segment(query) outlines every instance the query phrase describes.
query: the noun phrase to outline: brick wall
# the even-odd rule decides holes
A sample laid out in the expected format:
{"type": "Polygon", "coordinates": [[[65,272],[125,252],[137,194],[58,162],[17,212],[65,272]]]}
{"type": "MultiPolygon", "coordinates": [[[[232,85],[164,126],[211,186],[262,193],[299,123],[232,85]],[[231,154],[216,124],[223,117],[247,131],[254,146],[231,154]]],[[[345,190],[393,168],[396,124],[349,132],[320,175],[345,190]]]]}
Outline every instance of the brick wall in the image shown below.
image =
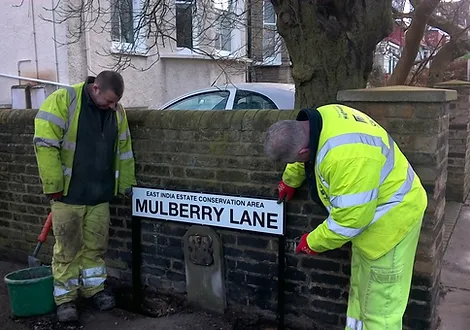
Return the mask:
{"type": "Polygon", "coordinates": [[[440,276],[443,251],[444,216],[449,144],[449,101],[456,99],[457,93],[449,90],[398,86],[360,90],[340,91],[337,99],[342,103],[352,106],[363,111],[371,116],[387,130],[403,151],[419,176],[428,194],[428,207],[426,211],[416,258],[412,292],[405,322],[412,329],[435,329],[438,323],[436,309],[439,297],[440,276]]]}
{"type": "Polygon", "coordinates": [[[447,200],[452,200],[460,202],[464,202],[466,199],[470,190],[470,138],[469,134],[470,106],[470,83],[465,81],[457,81],[453,80],[439,84],[436,87],[456,90],[458,94],[458,99],[454,101],[450,104],[449,150],[448,172],[446,196],[447,200]]]}
{"type": "MultiPolygon", "coordinates": [[[[198,191],[253,196],[274,197],[282,169],[266,160],[262,151],[263,132],[274,121],[295,117],[296,111],[229,111],[193,112],[137,111],[128,112],[137,164],[136,171],[139,184],[159,188],[198,191]]],[[[311,202],[304,187],[298,191],[294,200],[287,205],[285,296],[286,323],[310,328],[314,325],[326,325],[330,328],[344,328],[350,266],[349,246],[322,254],[314,258],[293,253],[300,234],[310,231],[325,218],[318,206],[311,202]]],[[[33,251],[40,228],[48,212],[48,203],[41,193],[32,143],[34,111],[0,110],[0,188],[0,251],[4,257],[12,257],[23,260],[33,251]]],[[[226,289],[228,306],[232,309],[241,309],[274,318],[277,305],[277,262],[278,240],[269,236],[214,228],[222,238],[224,253],[226,289]]],[[[179,293],[185,293],[185,278],[183,236],[190,225],[151,220],[142,223],[143,280],[146,285],[156,290],[168,290],[179,293]]],[[[427,274],[425,270],[415,276],[412,299],[407,316],[407,324],[418,330],[422,324],[430,324],[434,306],[440,259],[433,255],[439,248],[436,237],[441,234],[439,224],[442,217],[441,185],[426,183],[434,202],[434,210],[427,215],[428,229],[423,231],[423,241],[431,248],[427,274]]],[[[112,207],[112,222],[107,260],[111,275],[130,283],[131,249],[131,223],[129,203],[117,198],[112,207]]],[[[425,162],[441,154],[442,145],[447,145],[444,105],[428,108],[429,116],[418,117],[413,123],[423,126],[415,132],[419,137],[404,136],[398,141],[412,157],[414,141],[421,141],[428,151],[414,156],[414,161],[421,159],[425,162]]],[[[411,126],[402,120],[390,118],[388,126],[396,136],[397,130],[412,130],[411,126]]],[[[382,108],[382,111],[396,111],[396,115],[411,112],[413,117],[421,112],[412,108],[382,108]]],[[[41,252],[50,256],[53,236],[41,252]]],[[[446,162],[443,154],[439,161],[446,162]]]]}
{"type": "MultiPolygon", "coordinates": [[[[262,156],[262,132],[272,123],[279,119],[296,116],[292,111],[180,112],[146,111],[128,112],[137,164],[136,170],[138,182],[147,186],[251,196],[274,196],[282,168],[274,166],[262,156]]],[[[308,200],[306,188],[299,190],[295,200],[287,206],[288,217],[285,285],[287,322],[306,325],[326,323],[333,325],[343,324],[346,306],[349,265],[347,249],[328,252],[317,258],[298,256],[293,253],[297,239],[324,219],[317,206],[308,200]]],[[[0,250],[4,257],[13,257],[25,261],[34,248],[36,239],[49,208],[47,200],[42,196],[32,144],[34,111],[19,111],[1,110],[0,115],[0,185],[5,191],[0,196],[0,250]]],[[[250,312],[256,312],[274,318],[277,306],[277,263],[278,239],[267,236],[217,229],[222,238],[225,257],[227,300],[230,308],[244,307],[250,312]]],[[[180,293],[185,292],[185,276],[182,239],[189,225],[150,220],[142,223],[143,283],[157,290],[165,289],[180,293]]],[[[112,207],[112,220],[107,261],[111,275],[130,282],[131,250],[131,221],[129,204],[122,200],[116,200],[112,207]]],[[[50,256],[53,239],[51,235],[40,254],[50,256]]]]}
{"type": "MultiPolygon", "coordinates": [[[[0,244],[2,248],[2,256],[13,257],[27,263],[27,255],[32,253],[35,243],[40,232],[41,226],[45,221],[47,214],[47,199],[41,193],[40,181],[37,175],[37,170],[32,141],[34,129],[33,124],[33,118],[35,111],[27,110],[13,111],[0,110],[0,244]]],[[[48,242],[42,252],[50,250],[52,242],[48,242]]]]}
{"type": "Polygon", "coordinates": [[[252,77],[253,82],[264,82],[287,83],[295,83],[292,77],[291,68],[288,62],[282,64],[278,66],[262,66],[260,65],[253,68],[254,73],[252,77]]]}

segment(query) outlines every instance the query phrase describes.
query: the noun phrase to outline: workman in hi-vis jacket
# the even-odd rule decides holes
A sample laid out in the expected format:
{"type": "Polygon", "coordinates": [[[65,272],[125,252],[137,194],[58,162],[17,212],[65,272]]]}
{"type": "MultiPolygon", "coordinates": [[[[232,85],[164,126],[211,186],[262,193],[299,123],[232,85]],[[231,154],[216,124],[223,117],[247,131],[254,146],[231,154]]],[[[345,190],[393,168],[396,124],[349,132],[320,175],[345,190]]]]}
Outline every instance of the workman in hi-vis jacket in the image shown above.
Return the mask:
{"type": "Polygon", "coordinates": [[[265,143],[265,153],[272,160],[288,163],[278,187],[280,200],[292,198],[295,190],[306,180],[313,200],[324,207],[329,214],[326,219],[311,232],[301,237],[296,251],[313,255],[338,248],[351,240],[352,246],[351,278],[346,329],[363,330],[402,329],[402,318],[408,302],[414,262],[422,221],[427,204],[426,192],[411,165],[387,132],[369,116],[355,109],[342,105],[333,104],[300,111],[296,120],[284,120],[276,123],[269,128],[265,143]]]}
{"type": "Polygon", "coordinates": [[[129,197],[135,184],[134,159],[131,144],[131,139],[125,110],[118,102],[124,93],[124,83],[120,74],[113,71],[103,71],[96,78],[88,77],[86,81],[70,87],[59,89],[50,95],[43,103],[35,118],[34,144],[43,190],[51,201],[52,220],[55,243],[53,251],[52,268],[54,280],[54,296],[57,307],[58,320],[64,322],[79,320],[75,300],[79,294],[85,298],[89,298],[101,311],[115,307],[115,300],[112,294],[103,289],[107,275],[104,260],[104,255],[107,249],[110,217],[109,202],[119,193],[129,197]]]}

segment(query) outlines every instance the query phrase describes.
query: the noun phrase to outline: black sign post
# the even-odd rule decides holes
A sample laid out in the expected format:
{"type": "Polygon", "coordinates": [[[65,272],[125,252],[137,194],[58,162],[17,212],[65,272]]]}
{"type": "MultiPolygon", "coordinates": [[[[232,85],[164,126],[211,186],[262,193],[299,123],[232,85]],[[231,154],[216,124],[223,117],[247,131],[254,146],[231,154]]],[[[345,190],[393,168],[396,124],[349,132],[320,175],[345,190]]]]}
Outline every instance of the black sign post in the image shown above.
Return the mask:
{"type": "Polygon", "coordinates": [[[277,321],[278,329],[284,329],[285,271],[285,235],[284,230],[286,226],[285,209],[285,203],[282,204],[282,212],[280,212],[275,199],[264,199],[214,194],[206,194],[197,192],[179,191],[133,187],[132,214],[132,277],[133,305],[136,312],[142,312],[143,295],[141,281],[141,220],[145,218],[221,227],[236,230],[260,232],[278,237],[278,292],[277,321]],[[263,202],[268,204],[267,210],[263,208],[263,202]]]}
{"type": "Polygon", "coordinates": [[[283,235],[278,237],[278,298],[278,308],[277,315],[278,313],[278,318],[277,322],[279,330],[284,330],[284,321],[285,289],[285,258],[285,238],[283,235]]]}
{"type": "MultiPolygon", "coordinates": [[[[132,232],[132,283],[133,305],[134,312],[140,312],[142,307],[142,302],[143,298],[141,280],[141,240],[141,218],[132,215],[132,224],[131,228],[132,232]]],[[[131,206],[134,208],[134,205],[131,206]]]]}

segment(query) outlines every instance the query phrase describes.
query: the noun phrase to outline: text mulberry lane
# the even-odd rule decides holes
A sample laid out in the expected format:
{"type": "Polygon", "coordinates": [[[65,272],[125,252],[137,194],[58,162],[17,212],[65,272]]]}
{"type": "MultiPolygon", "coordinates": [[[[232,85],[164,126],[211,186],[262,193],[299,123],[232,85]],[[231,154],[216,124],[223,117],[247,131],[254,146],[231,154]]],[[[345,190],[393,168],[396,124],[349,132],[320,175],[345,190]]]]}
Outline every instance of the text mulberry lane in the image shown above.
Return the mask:
{"type": "Polygon", "coordinates": [[[149,213],[155,215],[167,216],[201,220],[204,221],[213,221],[220,222],[224,208],[220,208],[207,206],[202,206],[193,204],[177,203],[171,202],[165,203],[164,201],[150,200],[145,199],[143,200],[137,199],[136,208],[137,212],[149,213]]]}
{"type": "Polygon", "coordinates": [[[208,222],[224,227],[255,230],[257,228],[278,231],[281,224],[279,214],[255,209],[249,210],[236,210],[230,207],[219,207],[186,203],[181,203],[150,199],[141,199],[137,198],[134,205],[136,214],[145,215],[150,215],[154,218],[160,218],[168,220],[174,220],[194,223],[194,221],[208,222]]]}

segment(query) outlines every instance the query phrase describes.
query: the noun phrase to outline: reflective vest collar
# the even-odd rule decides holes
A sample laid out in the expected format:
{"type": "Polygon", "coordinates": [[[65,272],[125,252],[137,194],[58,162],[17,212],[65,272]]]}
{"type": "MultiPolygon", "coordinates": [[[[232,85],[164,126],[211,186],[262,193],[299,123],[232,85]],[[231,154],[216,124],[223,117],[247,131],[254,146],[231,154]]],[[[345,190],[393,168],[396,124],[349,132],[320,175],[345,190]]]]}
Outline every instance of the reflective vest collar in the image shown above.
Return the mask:
{"type": "Polygon", "coordinates": [[[317,154],[319,140],[323,124],[321,114],[315,109],[304,109],[299,112],[297,119],[299,121],[303,121],[308,120],[310,125],[310,140],[309,144],[310,152],[310,161],[304,163],[307,185],[308,183],[311,198],[319,205],[324,207],[323,203],[319,197],[315,173],[315,161],[317,154]]]}
{"type": "Polygon", "coordinates": [[[310,139],[309,146],[311,151],[310,154],[310,159],[314,166],[315,164],[315,160],[319,142],[320,135],[322,128],[323,123],[322,118],[319,112],[315,109],[302,109],[297,116],[297,121],[304,121],[308,120],[310,124],[310,139]]]}

